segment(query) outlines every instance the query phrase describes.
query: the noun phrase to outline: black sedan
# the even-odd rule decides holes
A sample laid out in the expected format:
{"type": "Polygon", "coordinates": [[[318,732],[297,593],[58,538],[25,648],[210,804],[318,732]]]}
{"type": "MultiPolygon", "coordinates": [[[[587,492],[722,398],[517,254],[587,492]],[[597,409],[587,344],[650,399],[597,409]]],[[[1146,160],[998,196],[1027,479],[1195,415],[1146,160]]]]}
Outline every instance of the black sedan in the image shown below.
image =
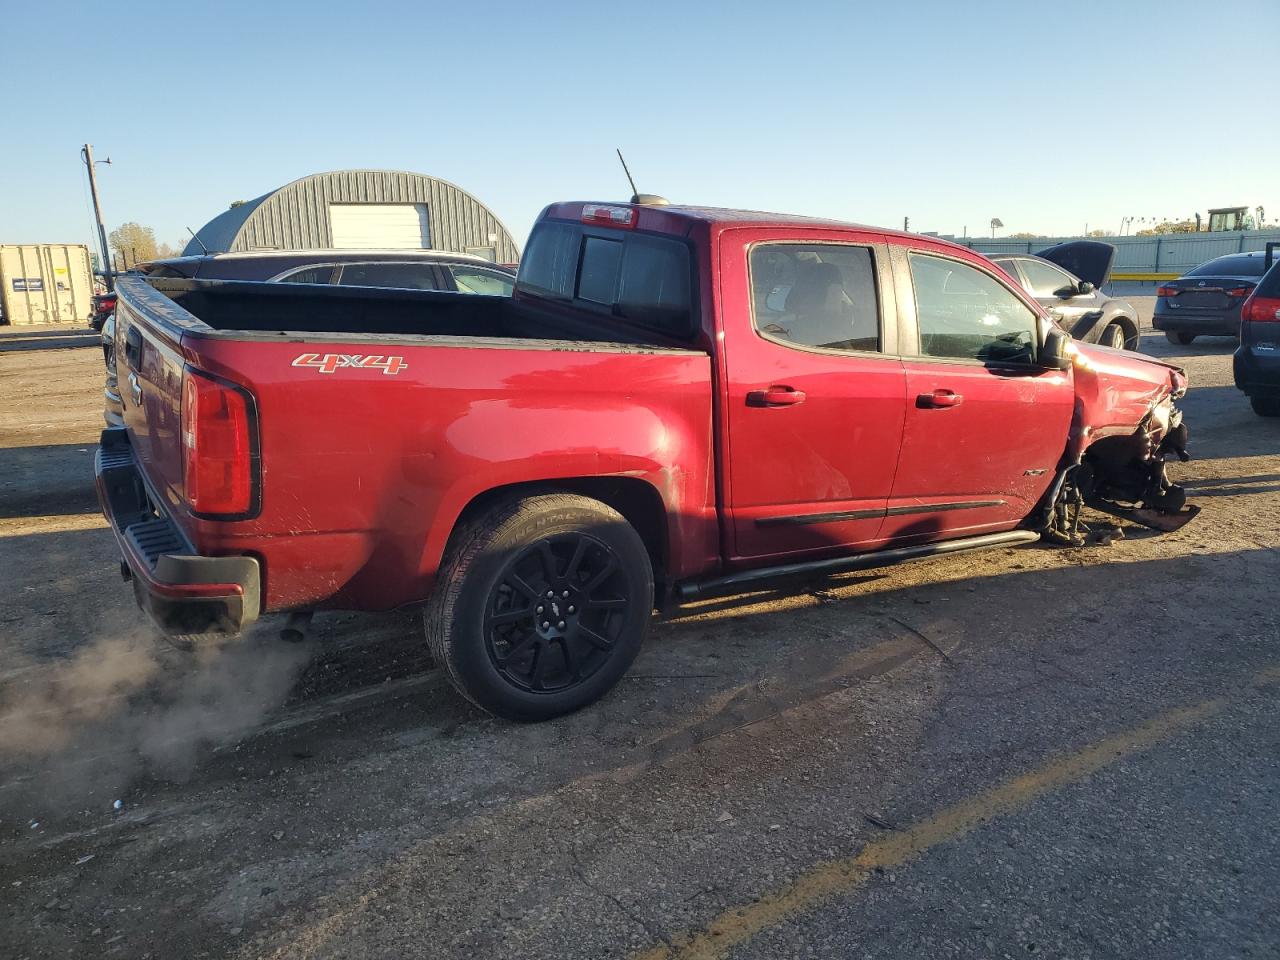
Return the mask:
{"type": "Polygon", "coordinates": [[[1157,288],[1153,322],[1155,329],[1163,331],[1171,343],[1189,345],[1198,336],[1239,336],[1241,307],[1257,285],[1267,266],[1265,252],[1258,252],[1223,255],[1194,268],[1178,279],[1165,282],[1157,288]]]}

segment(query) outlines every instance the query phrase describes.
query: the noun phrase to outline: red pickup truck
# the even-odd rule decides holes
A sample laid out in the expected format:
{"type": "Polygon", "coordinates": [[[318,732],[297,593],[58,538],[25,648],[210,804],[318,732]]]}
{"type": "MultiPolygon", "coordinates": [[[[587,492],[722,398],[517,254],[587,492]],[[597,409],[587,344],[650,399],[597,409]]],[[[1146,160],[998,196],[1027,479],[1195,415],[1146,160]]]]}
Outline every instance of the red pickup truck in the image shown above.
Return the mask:
{"type": "Polygon", "coordinates": [[[115,333],[125,426],[104,431],[97,462],[98,491],[140,603],[168,634],[233,633],[265,612],[336,608],[379,610],[425,602],[425,640],[463,694],[490,712],[517,719],[547,718],[585,705],[608,691],[634,659],[654,608],[775,575],[845,570],[1037,539],[1076,540],[1082,503],[1161,529],[1176,529],[1196,511],[1165,475],[1165,460],[1185,456],[1186,429],[1173,405],[1187,385],[1178,368],[1132,353],[1073,342],[1011,278],[977,253],[937,239],[814,219],[662,204],[562,202],[546,208],[531,234],[512,298],[217,281],[121,279],[115,333]]]}

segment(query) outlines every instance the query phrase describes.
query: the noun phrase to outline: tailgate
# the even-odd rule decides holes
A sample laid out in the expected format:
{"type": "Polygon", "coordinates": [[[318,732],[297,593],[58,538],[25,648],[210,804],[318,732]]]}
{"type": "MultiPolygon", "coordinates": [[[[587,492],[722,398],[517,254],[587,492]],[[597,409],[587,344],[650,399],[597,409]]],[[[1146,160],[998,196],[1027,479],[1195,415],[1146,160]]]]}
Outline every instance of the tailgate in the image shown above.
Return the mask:
{"type": "Polygon", "coordinates": [[[136,460],[153,493],[163,505],[171,506],[181,501],[183,458],[181,432],[181,409],[184,360],[180,344],[183,331],[200,322],[138,278],[123,278],[118,281],[119,297],[116,310],[116,344],[117,372],[124,419],[136,460]]]}

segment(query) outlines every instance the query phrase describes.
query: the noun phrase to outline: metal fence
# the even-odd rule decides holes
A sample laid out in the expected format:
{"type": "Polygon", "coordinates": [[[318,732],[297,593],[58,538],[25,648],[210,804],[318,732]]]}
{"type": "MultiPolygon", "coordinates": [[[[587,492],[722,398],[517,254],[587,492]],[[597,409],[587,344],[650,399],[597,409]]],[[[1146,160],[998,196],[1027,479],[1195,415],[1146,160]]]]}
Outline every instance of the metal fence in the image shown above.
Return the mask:
{"type": "MultiPolygon", "coordinates": [[[[1196,265],[1225,254],[1264,250],[1266,242],[1280,242],[1280,230],[1207,232],[1150,236],[1111,236],[1090,238],[1113,244],[1118,248],[1113,270],[1113,279],[1164,279],[1179,276],[1196,265]]],[[[1032,253],[1058,243],[1085,238],[1077,237],[1039,237],[1028,239],[947,238],[984,253],[1032,253]]]]}

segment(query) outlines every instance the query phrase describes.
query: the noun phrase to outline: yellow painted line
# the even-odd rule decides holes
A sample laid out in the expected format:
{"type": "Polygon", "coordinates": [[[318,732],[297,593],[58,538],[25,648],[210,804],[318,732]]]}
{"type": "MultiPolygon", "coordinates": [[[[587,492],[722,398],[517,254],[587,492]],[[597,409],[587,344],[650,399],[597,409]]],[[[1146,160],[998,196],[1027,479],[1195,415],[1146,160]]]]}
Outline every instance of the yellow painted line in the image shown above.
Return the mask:
{"type": "MultiPolygon", "coordinates": [[[[1168,740],[1194,724],[1223,712],[1237,698],[1221,697],[1164,713],[1138,726],[1105,739],[1078,752],[1058,758],[1041,767],[945,809],[917,825],[867,844],[856,856],[824,862],[786,886],[769,893],[754,902],[724,911],[702,929],[690,932],[636,956],[634,960],[712,960],[745,943],[759,933],[834,898],[857,890],[879,870],[898,867],[938,845],[961,838],[994,818],[1019,811],[1050,791],[1082,780],[1125,757],[1168,740]]],[[[1248,685],[1252,688],[1280,682],[1280,667],[1273,667],[1254,676],[1248,685]]]]}
{"type": "Polygon", "coordinates": [[[108,527],[104,517],[98,513],[86,513],[37,517],[24,517],[0,520],[0,539],[11,537],[98,529],[108,527]]]}
{"type": "Polygon", "coordinates": [[[1109,279],[1112,281],[1151,281],[1170,280],[1179,278],[1182,274],[1176,273],[1112,273],[1109,279]]]}

